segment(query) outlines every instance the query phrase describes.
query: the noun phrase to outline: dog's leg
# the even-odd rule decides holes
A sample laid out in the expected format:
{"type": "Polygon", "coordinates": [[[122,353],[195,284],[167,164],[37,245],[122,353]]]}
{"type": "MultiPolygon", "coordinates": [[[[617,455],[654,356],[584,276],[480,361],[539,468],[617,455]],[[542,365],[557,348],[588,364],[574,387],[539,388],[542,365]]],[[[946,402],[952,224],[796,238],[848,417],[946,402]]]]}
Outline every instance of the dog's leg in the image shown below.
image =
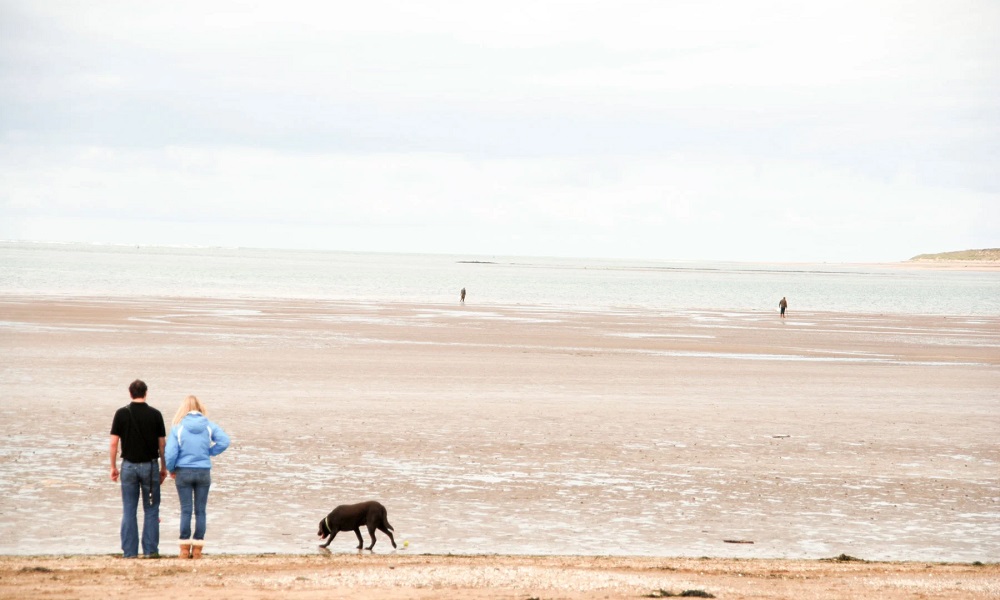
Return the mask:
{"type": "Polygon", "coordinates": [[[363,539],[360,531],[360,527],[356,527],[354,530],[358,539],[359,544],[357,548],[358,550],[362,550],[363,548],[363,539]]]}
{"type": "Polygon", "coordinates": [[[321,549],[322,548],[327,548],[333,540],[337,532],[331,532],[330,535],[329,539],[327,540],[325,544],[320,544],[321,549]]]}
{"type": "Polygon", "coordinates": [[[369,522],[368,526],[368,531],[371,539],[371,543],[367,549],[372,550],[376,542],[375,531],[375,525],[369,522]]]}
{"type": "MultiPolygon", "coordinates": [[[[393,547],[396,548],[397,546],[394,540],[393,534],[384,526],[379,526],[378,529],[384,532],[389,537],[393,547]]],[[[374,539],[374,534],[372,535],[373,539],[374,539]]]]}

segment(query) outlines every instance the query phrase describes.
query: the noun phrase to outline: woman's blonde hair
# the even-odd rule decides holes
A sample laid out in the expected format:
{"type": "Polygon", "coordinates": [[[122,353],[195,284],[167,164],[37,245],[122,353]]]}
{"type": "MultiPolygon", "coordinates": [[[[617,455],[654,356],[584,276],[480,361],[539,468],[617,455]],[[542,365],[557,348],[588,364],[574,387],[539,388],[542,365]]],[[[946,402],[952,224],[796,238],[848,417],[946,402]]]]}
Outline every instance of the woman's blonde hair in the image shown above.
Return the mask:
{"type": "Polygon", "coordinates": [[[207,410],[203,404],[193,395],[189,395],[181,404],[174,416],[173,421],[173,425],[179,424],[187,414],[193,411],[197,411],[207,418],[207,410]]]}

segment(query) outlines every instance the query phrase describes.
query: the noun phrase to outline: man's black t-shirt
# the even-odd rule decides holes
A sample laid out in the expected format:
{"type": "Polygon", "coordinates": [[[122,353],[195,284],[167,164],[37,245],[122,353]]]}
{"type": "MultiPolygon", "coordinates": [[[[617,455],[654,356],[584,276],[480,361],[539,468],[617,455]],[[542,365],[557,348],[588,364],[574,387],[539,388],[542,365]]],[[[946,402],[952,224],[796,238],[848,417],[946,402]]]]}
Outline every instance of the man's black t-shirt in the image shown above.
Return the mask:
{"type": "Polygon", "coordinates": [[[121,457],[133,463],[156,461],[159,457],[159,438],[165,437],[166,433],[162,414],[156,409],[143,402],[132,402],[128,406],[120,408],[115,414],[110,434],[119,436],[121,443],[121,457]]]}

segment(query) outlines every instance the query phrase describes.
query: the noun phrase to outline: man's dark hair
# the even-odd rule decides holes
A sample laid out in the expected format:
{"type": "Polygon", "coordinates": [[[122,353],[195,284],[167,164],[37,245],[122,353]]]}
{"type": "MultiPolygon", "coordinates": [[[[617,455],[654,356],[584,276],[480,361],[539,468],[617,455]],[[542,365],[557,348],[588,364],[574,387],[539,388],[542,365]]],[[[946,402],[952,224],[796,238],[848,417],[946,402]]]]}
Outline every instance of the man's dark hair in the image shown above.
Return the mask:
{"type": "Polygon", "coordinates": [[[130,394],[132,399],[146,398],[147,390],[147,385],[142,381],[137,379],[130,384],[129,389],[130,394]]]}

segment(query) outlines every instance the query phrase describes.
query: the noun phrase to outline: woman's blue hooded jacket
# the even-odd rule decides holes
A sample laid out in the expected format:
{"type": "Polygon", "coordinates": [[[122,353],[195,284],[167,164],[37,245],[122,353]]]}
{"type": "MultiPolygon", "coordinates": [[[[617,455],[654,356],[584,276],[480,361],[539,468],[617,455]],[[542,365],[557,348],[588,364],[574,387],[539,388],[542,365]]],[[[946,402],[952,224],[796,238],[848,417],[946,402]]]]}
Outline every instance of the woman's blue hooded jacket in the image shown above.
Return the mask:
{"type": "Polygon", "coordinates": [[[226,450],[230,443],[230,437],[215,423],[210,421],[199,412],[192,411],[177,425],[173,426],[166,441],[165,455],[167,470],[172,473],[178,468],[211,468],[211,457],[216,456],[226,450]]]}

